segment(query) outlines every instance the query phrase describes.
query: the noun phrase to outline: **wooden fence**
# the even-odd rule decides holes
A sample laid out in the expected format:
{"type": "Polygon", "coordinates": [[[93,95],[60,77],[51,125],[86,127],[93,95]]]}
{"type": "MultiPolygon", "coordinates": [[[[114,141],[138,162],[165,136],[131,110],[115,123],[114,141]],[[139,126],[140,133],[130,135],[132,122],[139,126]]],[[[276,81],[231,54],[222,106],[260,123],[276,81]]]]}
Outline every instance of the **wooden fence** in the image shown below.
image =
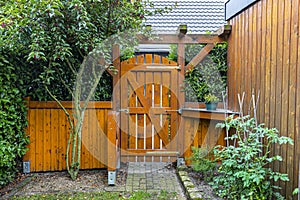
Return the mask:
{"type": "MultiPolygon", "coordinates": [[[[28,101],[28,134],[30,139],[29,150],[24,157],[23,161],[30,161],[30,172],[66,170],[66,149],[70,126],[69,126],[67,118],[63,110],[58,106],[56,102],[44,102],[28,101]]],[[[107,125],[108,111],[111,110],[112,106],[111,102],[91,102],[88,107],[86,113],[83,127],[82,142],[81,165],[81,169],[105,168],[107,164],[107,125]]],[[[72,110],[72,102],[63,102],[63,104],[70,113],[72,110]]]]}
{"type": "Polygon", "coordinates": [[[272,150],[272,154],[279,154],[283,156],[283,162],[276,162],[273,166],[274,169],[289,175],[290,181],[279,185],[282,186],[287,199],[291,199],[292,190],[298,186],[298,181],[299,171],[298,167],[300,152],[300,55],[300,39],[299,35],[300,31],[300,4],[299,0],[261,0],[256,3],[233,18],[229,22],[232,27],[232,31],[228,41],[229,46],[228,53],[228,62],[229,66],[228,77],[228,85],[229,91],[228,100],[230,109],[239,110],[238,105],[237,94],[246,92],[244,111],[248,113],[251,95],[253,91],[257,97],[260,90],[260,98],[258,106],[258,115],[259,121],[264,123],[269,127],[276,127],[282,136],[288,136],[294,139],[295,145],[284,145],[281,147],[276,146],[272,150]]]}
{"type": "MultiPolygon", "coordinates": [[[[29,150],[24,157],[23,161],[30,161],[30,172],[51,171],[57,171],[66,170],[66,148],[69,131],[69,126],[66,115],[56,102],[46,102],[28,101],[28,134],[30,138],[29,150]]],[[[112,102],[91,102],[86,112],[83,128],[83,137],[81,161],[81,169],[108,168],[114,170],[114,168],[108,165],[108,162],[113,163],[116,159],[115,147],[108,145],[108,141],[113,142],[117,142],[111,136],[116,137],[111,133],[109,134],[108,126],[113,128],[116,133],[118,127],[112,123],[114,119],[109,113],[112,108],[112,102]]],[[[211,148],[218,144],[225,145],[224,136],[225,138],[225,130],[214,129],[216,124],[224,119],[224,113],[217,113],[213,114],[197,108],[193,109],[185,109],[182,114],[184,119],[182,123],[184,134],[179,134],[184,137],[179,140],[184,144],[185,148],[182,156],[188,158],[192,155],[191,146],[207,146],[211,148]]],[[[72,110],[72,102],[62,102],[69,112],[72,110]]]]}

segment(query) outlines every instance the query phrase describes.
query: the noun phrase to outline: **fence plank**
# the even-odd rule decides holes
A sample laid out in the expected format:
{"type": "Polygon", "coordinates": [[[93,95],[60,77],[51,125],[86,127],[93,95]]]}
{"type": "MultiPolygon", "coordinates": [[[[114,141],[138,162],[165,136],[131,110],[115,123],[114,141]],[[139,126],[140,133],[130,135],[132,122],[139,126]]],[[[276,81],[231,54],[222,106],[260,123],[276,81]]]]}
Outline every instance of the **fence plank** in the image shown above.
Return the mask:
{"type": "MultiPolygon", "coordinates": [[[[291,17],[290,26],[291,26],[290,41],[292,45],[290,45],[290,57],[289,64],[290,62],[289,73],[289,94],[288,111],[289,109],[288,116],[288,125],[287,136],[295,140],[295,133],[296,119],[295,121],[296,113],[296,81],[297,77],[296,76],[298,56],[298,37],[299,31],[298,33],[299,19],[299,11],[298,9],[299,5],[299,1],[293,0],[291,2],[290,19],[291,17]]],[[[297,177],[297,164],[294,160],[294,155],[296,159],[298,157],[294,152],[295,146],[289,145],[287,147],[287,172],[290,176],[297,177]]],[[[290,195],[293,191],[293,188],[289,187],[286,183],[286,193],[290,195]]]]}
{"type": "Polygon", "coordinates": [[[43,132],[44,142],[43,144],[44,148],[43,157],[44,157],[43,161],[42,161],[44,165],[42,170],[49,171],[51,167],[50,168],[51,150],[51,138],[50,134],[51,126],[51,110],[49,109],[46,110],[44,110],[44,134],[43,132]]]}
{"type": "MultiPolygon", "coordinates": [[[[293,177],[297,177],[298,175],[298,181],[297,178],[294,178],[293,186],[298,186],[300,192],[300,124],[300,99],[298,95],[299,95],[300,87],[300,71],[299,67],[300,55],[300,37],[298,37],[298,44],[297,55],[298,63],[297,61],[296,80],[296,86],[297,84],[296,93],[296,113],[295,120],[296,122],[295,127],[294,140],[295,152],[294,156],[295,169],[293,177]],[[295,158],[298,158],[298,160],[296,159],[295,158]]],[[[298,6],[293,5],[293,7],[299,11],[300,7],[300,3],[298,1],[298,6]]],[[[298,25],[298,36],[300,33],[300,25],[298,25]]],[[[300,199],[300,193],[299,191],[298,195],[298,199],[300,199]]],[[[298,15],[300,21],[300,11],[298,15]]]]}
{"type": "Polygon", "coordinates": [[[36,165],[35,167],[36,159],[36,154],[35,156],[36,148],[36,144],[35,146],[36,140],[36,111],[34,110],[30,110],[28,111],[29,115],[28,114],[29,121],[28,119],[29,127],[29,133],[28,133],[30,141],[29,148],[29,156],[28,160],[30,161],[30,171],[36,171],[36,165]]]}
{"type": "MultiPolygon", "coordinates": [[[[286,70],[283,70],[282,77],[283,75],[282,86],[283,90],[282,91],[282,104],[285,105],[285,109],[282,109],[282,114],[281,127],[282,125],[281,131],[281,135],[284,136],[288,136],[288,132],[287,134],[289,124],[288,121],[288,115],[289,111],[288,107],[289,95],[289,79],[290,57],[290,29],[291,25],[289,21],[287,20],[290,20],[291,6],[290,1],[285,1],[284,10],[285,13],[284,18],[284,41],[283,46],[284,44],[283,61],[284,65],[286,68],[286,70]]],[[[284,164],[281,164],[280,172],[285,173],[287,173],[290,167],[287,164],[288,155],[287,154],[287,146],[285,145],[280,147],[282,148],[281,149],[284,161],[284,164]]],[[[287,193],[286,183],[282,182],[281,183],[283,193],[287,193]]]]}
{"type": "MultiPolygon", "coordinates": [[[[277,64],[276,69],[276,95],[275,93],[276,101],[276,105],[275,110],[276,108],[276,114],[275,118],[276,128],[281,131],[281,117],[282,119],[281,113],[282,101],[281,101],[282,81],[283,60],[283,54],[284,48],[283,50],[283,45],[278,45],[277,48],[277,64]]],[[[278,22],[278,27],[284,27],[284,1],[282,1],[278,0],[278,19],[277,24],[278,22]]],[[[277,43],[280,44],[283,40],[283,34],[278,34],[277,39],[277,43]]],[[[275,162],[273,168],[274,170],[279,171],[280,166],[280,162],[275,162]]],[[[274,153],[281,155],[281,150],[279,146],[277,145],[276,147],[275,145],[275,149],[274,153]]]]}
{"type": "Polygon", "coordinates": [[[44,163],[43,164],[44,156],[44,132],[43,128],[44,120],[44,110],[37,110],[36,120],[38,120],[42,122],[38,124],[37,125],[37,132],[36,137],[37,135],[36,150],[36,169],[39,171],[43,171],[44,163]]]}
{"type": "Polygon", "coordinates": [[[53,132],[56,133],[58,133],[59,119],[58,112],[60,111],[56,110],[51,110],[51,150],[51,159],[50,170],[53,171],[59,167],[57,160],[58,155],[57,157],[58,139],[58,134],[53,134],[53,132]]]}

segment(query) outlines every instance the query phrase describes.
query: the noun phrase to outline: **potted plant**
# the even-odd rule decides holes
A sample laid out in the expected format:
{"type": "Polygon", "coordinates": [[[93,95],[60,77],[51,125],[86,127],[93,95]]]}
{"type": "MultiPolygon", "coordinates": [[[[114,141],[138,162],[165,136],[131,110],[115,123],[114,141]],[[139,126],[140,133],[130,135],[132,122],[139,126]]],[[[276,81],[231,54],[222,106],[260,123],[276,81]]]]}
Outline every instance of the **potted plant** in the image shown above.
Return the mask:
{"type": "Polygon", "coordinates": [[[207,110],[216,110],[217,106],[217,105],[220,100],[216,95],[209,93],[205,95],[204,96],[204,100],[206,107],[207,110]]]}

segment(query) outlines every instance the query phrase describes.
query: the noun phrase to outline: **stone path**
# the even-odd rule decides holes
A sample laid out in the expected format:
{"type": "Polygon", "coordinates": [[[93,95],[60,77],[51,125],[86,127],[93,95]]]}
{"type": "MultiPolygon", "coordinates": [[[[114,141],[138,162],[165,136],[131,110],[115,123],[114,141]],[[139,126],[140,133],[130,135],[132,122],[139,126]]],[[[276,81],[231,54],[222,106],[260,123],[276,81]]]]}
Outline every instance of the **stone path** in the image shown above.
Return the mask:
{"type": "Polygon", "coordinates": [[[179,180],[176,174],[176,170],[168,163],[160,162],[129,162],[128,165],[128,171],[126,183],[125,190],[130,192],[135,191],[145,191],[150,193],[153,192],[159,192],[162,190],[169,192],[177,192],[177,199],[186,199],[182,188],[179,180]]]}

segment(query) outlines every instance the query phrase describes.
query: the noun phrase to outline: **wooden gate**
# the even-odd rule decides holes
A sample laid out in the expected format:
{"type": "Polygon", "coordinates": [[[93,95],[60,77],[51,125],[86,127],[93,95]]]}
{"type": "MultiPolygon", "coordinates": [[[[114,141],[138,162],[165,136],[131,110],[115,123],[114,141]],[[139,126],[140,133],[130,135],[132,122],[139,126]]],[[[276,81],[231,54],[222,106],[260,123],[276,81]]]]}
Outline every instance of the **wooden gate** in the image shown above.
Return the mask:
{"type": "Polygon", "coordinates": [[[177,146],[178,146],[177,136],[178,126],[178,108],[179,104],[177,96],[179,90],[178,83],[178,74],[179,68],[176,62],[170,61],[166,58],[157,55],[147,54],[134,57],[121,63],[120,92],[120,103],[121,155],[122,161],[173,161],[177,158],[178,152],[177,146]]]}

